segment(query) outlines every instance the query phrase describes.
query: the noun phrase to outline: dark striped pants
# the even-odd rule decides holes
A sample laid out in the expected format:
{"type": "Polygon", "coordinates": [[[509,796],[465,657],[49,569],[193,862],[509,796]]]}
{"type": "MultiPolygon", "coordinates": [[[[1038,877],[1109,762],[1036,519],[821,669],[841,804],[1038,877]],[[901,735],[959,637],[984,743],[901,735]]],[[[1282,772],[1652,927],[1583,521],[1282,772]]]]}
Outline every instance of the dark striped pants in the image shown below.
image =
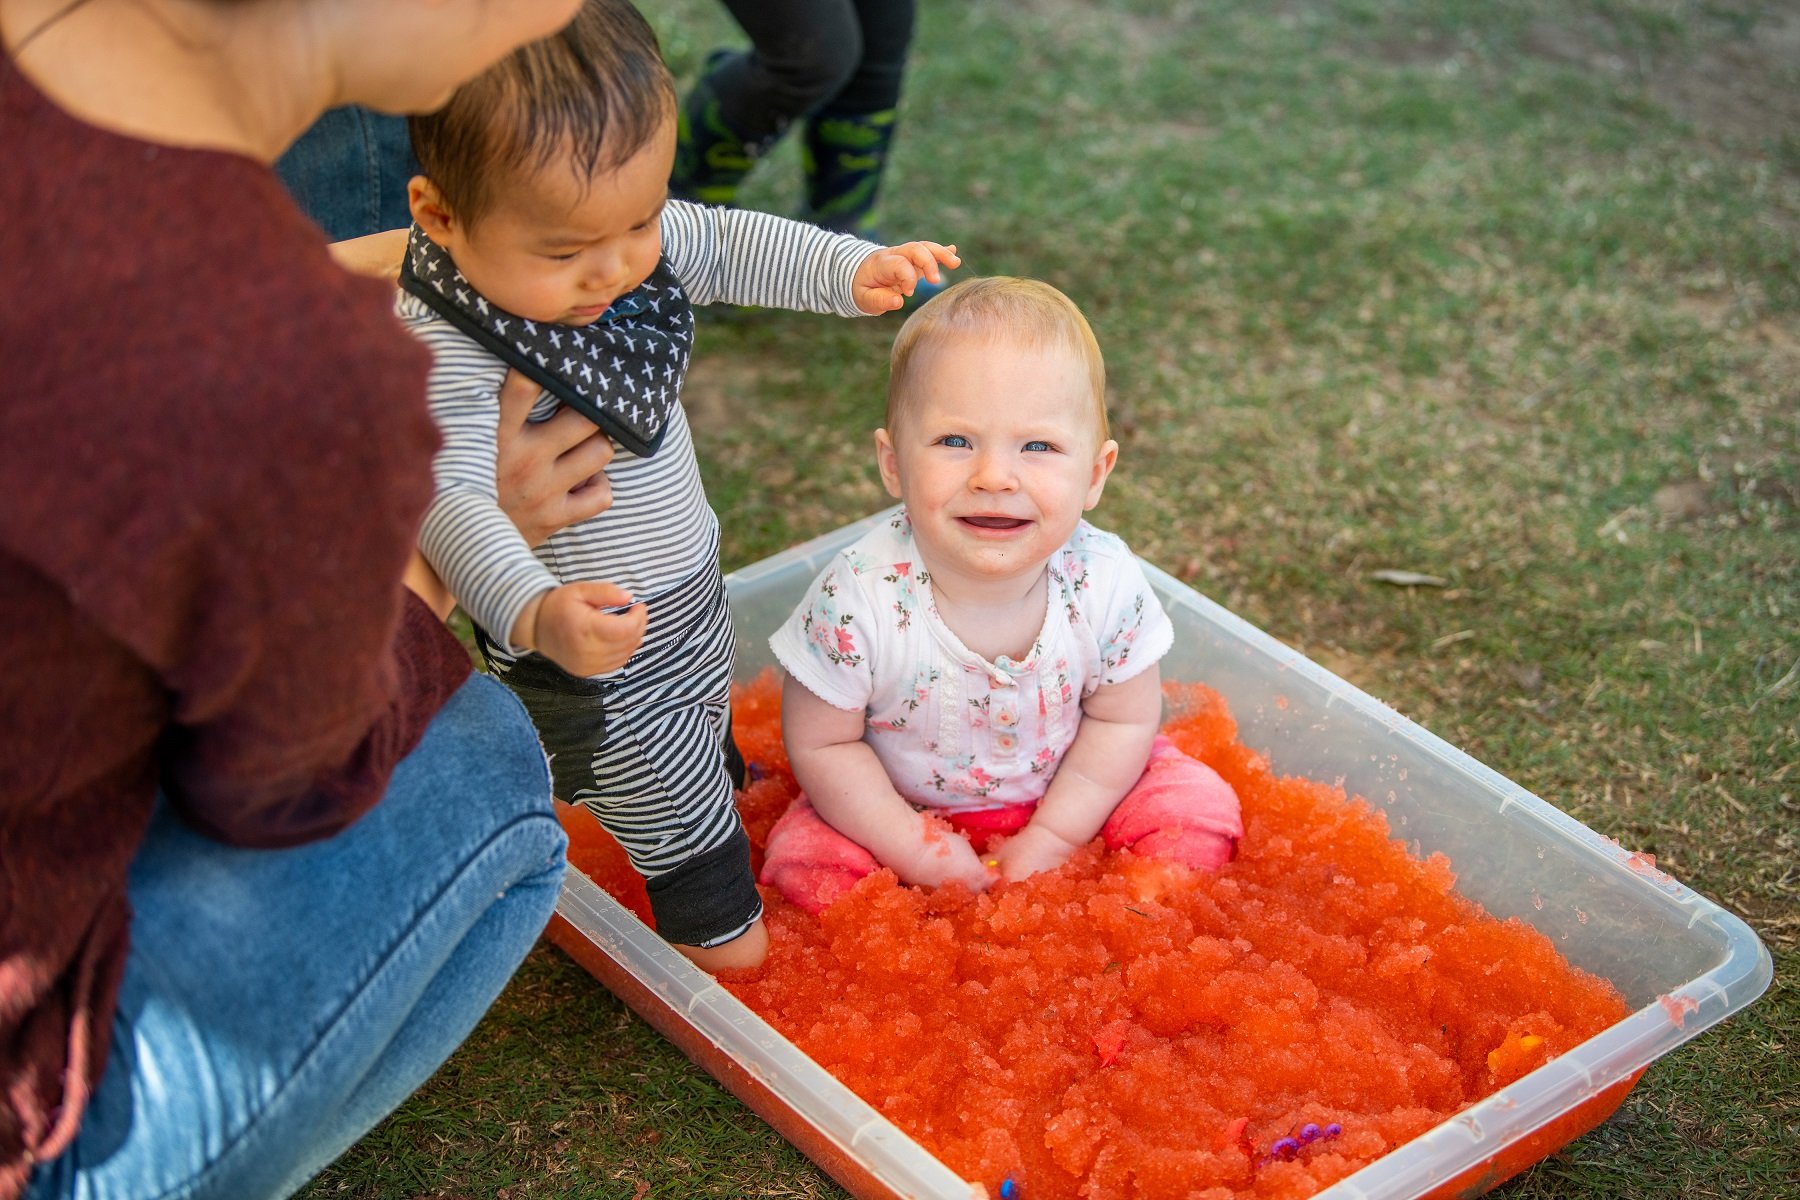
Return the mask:
{"type": "Polygon", "coordinates": [[[735,808],[733,783],[725,762],[734,640],[721,574],[710,567],[670,592],[647,601],[649,616],[643,644],[621,670],[591,679],[571,676],[536,653],[511,662],[481,639],[492,670],[520,696],[536,723],[550,758],[557,796],[587,808],[619,843],[648,884],[659,931],[670,941],[709,946],[738,935],[762,912],[749,869],[748,842],[735,808]]]}

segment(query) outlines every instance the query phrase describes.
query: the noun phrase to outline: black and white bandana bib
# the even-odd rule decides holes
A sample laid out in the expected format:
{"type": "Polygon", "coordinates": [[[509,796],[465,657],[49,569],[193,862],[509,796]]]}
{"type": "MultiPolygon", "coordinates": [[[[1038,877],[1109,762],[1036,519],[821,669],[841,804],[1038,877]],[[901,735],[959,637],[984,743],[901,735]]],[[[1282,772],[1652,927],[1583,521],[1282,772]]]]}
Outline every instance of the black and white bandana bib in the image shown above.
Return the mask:
{"type": "Polygon", "coordinates": [[[590,325],[578,327],[528,320],[493,305],[470,286],[448,255],[415,225],[411,231],[400,285],[487,350],[538,383],[559,400],[583,414],[623,448],[641,457],[653,456],[665,433],[687,369],[694,328],[692,308],[665,256],[645,283],[616,299],[601,317],[590,325]]]}

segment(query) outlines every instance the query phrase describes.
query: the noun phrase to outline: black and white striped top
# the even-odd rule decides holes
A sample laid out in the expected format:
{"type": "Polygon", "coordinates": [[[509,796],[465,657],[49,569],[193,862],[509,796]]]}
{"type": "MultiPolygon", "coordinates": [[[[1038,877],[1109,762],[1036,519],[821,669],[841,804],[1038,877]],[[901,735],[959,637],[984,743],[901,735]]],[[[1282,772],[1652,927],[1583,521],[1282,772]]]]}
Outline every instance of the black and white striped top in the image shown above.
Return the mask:
{"type": "MultiPolygon", "coordinates": [[[[445,439],[434,465],[437,491],[419,536],[422,550],[466,611],[506,653],[518,653],[506,640],[528,601],[562,582],[601,580],[617,583],[639,600],[652,601],[717,562],[718,522],[707,504],[685,415],[677,406],[655,455],[645,459],[618,447],[607,473],[614,496],[609,510],[563,530],[533,551],[498,506],[495,481],[498,392],[508,367],[416,297],[402,291],[397,301],[398,316],[434,353],[427,398],[445,439]]],[[[851,287],[856,269],[874,248],[868,241],[763,213],[698,206],[671,199],[660,220],[664,254],[686,294],[678,302],[638,316],[677,329],[692,306],[721,302],[858,316],[851,287]]],[[[547,419],[559,405],[547,392],[538,399],[530,419],[547,419]]]]}

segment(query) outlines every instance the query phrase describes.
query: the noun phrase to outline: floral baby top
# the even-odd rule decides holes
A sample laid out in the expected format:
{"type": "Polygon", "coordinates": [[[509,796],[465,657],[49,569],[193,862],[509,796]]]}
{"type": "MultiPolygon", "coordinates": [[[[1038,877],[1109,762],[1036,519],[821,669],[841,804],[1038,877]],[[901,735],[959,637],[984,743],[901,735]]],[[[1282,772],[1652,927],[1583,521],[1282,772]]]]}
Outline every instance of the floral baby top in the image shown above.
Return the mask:
{"type": "Polygon", "coordinates": [[[1158,661],[1172,646],[1173,627],[1124,541],[1083,522],[1049,563],[1044,624],[1024,659],[987,660],[969,650],[940,618],[903,509],[835,557],[769,644],[779,662],[795,679],[833,707],[866,712],[865,736],[901,796],[919,806],[973,811],[1040,799],[1077,732],[1083,699],[1102,685],[1129,680],[1158,661]]]}

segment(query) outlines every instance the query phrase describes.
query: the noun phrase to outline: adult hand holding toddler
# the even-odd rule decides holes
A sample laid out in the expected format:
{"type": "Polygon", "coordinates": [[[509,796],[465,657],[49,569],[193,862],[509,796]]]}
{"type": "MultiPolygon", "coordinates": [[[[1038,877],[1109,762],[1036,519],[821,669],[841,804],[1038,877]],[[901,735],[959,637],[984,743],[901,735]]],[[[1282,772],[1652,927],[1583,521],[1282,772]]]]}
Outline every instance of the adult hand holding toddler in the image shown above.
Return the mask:
{"type": "Polygon", "coordinates": [[[613,445],[593,423],[572,408],[563,407],[546,420],[534,422],[528,418],[543,388],[517,371],[509,371],[500,391],[496,481],[499,505],[516,524],[528,545],[536,547],[556,531],[599,514],[610,506],[613,492],[603,470],[613,459],[613,445]]]}

